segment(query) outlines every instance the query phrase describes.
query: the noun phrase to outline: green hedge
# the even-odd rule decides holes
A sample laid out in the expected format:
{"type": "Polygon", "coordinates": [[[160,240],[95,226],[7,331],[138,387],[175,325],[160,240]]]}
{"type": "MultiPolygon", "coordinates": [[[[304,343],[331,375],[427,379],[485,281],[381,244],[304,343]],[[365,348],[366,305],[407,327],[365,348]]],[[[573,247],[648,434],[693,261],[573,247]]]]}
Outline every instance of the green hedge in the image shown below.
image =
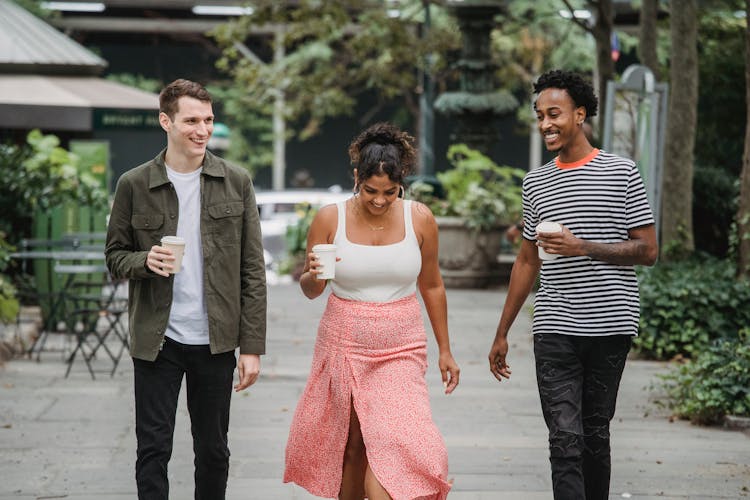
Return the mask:
{"type": "Polygon", "coordinates": [[[678,366],[662,377],[667,396],[658,402],[671,408],[678,417],[688,419],[697,424],[716,424],[726,415],[750,417],[750,329],[744,329],[734,339],[719,339],[702,352],[696,353],[696,357],[678,366]]]}
{"type": "Polygon", "coordinates": [[[734,266],[730,261],[703,255],[687,261],[659,264],[652,268],[638,268],[641,296],[641,315],[639,336],[634,343],[635,349],[645,357],[655,359],[671,359],[678,356],[691,358],[707,348],[715,340],[721,338],[736,338],[739,331],[750,324],[750,282],[736,280],[734,266]]]}
{"type": "Polygon", "coordinates": [[[16,297],[17,293],[16,289],[10,281],[8,277],[3,274],[7,267],[10,260],[9,255],[14,248],[6,242],[5,234],[0,230],[0,323],[6,323],[11,321],[16,318],[19,310],[19,302],[16,297]]]}

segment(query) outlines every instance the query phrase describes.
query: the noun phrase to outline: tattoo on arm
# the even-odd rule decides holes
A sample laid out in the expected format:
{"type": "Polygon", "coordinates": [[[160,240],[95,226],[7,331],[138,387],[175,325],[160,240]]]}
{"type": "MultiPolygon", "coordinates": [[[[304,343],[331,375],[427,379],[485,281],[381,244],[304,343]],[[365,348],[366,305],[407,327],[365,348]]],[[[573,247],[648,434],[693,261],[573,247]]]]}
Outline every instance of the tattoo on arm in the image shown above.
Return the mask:
{"type": "Polygon", "coordinates": [[[635,239],[617,243],[599,243],[587,241],[583,247],[585,255],[594,259],[618,265],[650,265],[649,248],[647,244],[641,240],[635,239]]]}

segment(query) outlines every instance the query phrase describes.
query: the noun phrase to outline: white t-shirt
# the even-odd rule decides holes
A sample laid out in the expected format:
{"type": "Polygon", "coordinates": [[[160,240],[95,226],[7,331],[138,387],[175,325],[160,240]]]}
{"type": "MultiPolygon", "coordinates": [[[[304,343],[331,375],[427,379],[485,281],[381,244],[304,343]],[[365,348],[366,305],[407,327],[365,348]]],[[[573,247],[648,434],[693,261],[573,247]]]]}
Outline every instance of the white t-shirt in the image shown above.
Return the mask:
{"type": "MultiPolygon", "coordinates": [[[[602,243],[627,242],[629,229],[655,224],[647,198],[643,182],[636,165],[630,160],[594,149],[589,156],[574,164],[560,164],[556,159],[528,173],[523,182],[524,239],[536,241],[535,226],[543,220],[564,224],[577,238],[602,243]]],[[[561,256],[555,259],[543,261],[539,289],[535,297],[532,332],[589,336],[601,336],[617,334],[637,335],[640,309],[638,283],[633,266],[612,264],[583,256],[561,256]]]]}
{"type": "Polygon", "coordinates": [[[167,167],[167,175],[177,194],[179,205],[177,235],[185,239],[185,249],[180,272],[174,275],[173,297],[167,329],[164,335],[178,342],[191,345],[209,345],[208,318],[204,295],[203,276],[203,258],[200,228],[201,203],[200,182],[201,168],[189,173],[180,173],[167,167]]]}

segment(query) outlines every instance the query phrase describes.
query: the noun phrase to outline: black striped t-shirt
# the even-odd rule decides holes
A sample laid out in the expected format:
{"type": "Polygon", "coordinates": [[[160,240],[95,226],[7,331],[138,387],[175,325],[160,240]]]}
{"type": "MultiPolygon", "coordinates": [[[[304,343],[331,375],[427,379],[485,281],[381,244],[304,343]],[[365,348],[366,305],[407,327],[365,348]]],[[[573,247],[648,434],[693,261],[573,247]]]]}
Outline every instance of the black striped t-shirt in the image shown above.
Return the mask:
{"type": "MultiPolygon", "coordinates": [[[[554,160],[528,173],[523,180],[523,238],[536,242],[535,228],[540,221],[551,221],[563,224],[578,238],[603,243],[614,243],[628,240],[628,230],[653,224],[654,220],[640,174],[633,161],[594,149],[588,158],[571,168],[567,165],[558,166],[554,160]]],[[[599,336],[616,334],[637,335],[640,309],[637,279],[633,266],[611,264],[584,256],[561,256],[553,260],[543,261],[539,287],[534,303],[533,334],[546,333],[599,336]]]]}

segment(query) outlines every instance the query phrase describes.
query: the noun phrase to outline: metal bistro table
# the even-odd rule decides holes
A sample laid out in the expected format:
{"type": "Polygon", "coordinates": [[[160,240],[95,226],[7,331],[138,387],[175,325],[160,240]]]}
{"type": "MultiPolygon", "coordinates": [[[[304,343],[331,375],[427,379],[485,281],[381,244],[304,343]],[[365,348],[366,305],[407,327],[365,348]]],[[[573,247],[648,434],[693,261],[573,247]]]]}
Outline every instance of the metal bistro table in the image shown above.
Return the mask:
{"type": "MultiPolygon", "coordinates": [[[[61,289],[56,291],[50,283],[49,290],[38,290],[38,283],[28,287],[27,293],[40,303],[47,301],[49,305],[47,314],[44,319],[42,332],[29,349],[28,353],[30,357],[36,352],[38,362],[49,334],[53,332],[59,331],[57,318],[65,313],[67,289],[75,282],[73,274],[69,274],[62,280],[61,289]]],[[[65,264],[78,265],[95,263],[103,266],[105,257],[103,252],[97,251],[71,250],[26,250],[18,252],[11,253],[10,257],[21,262],[21,269],[25,274],[29,274],[28,263],[33,261],[46,260],[51,262],[49,280],[59,275],[54,270],[54,266],[65,264]]]]}

